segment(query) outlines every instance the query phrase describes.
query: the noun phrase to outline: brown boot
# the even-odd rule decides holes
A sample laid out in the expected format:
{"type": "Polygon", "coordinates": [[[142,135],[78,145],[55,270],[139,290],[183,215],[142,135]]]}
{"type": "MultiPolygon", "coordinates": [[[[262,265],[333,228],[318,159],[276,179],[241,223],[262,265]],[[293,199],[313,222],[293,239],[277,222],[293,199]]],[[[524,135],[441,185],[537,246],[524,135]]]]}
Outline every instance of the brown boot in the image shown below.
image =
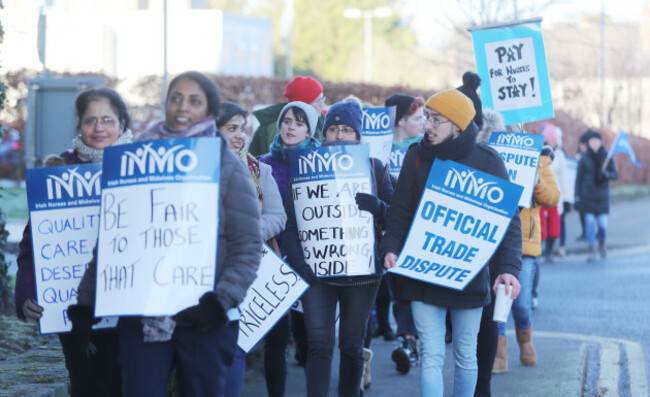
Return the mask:
{"type": "Polygon", "coordinates": [[[500,373],[504,373],[508,371],[507,345],[507,336],[503,335],[498,335],[498,343],[496,356],[493,364],[492,373],[495,374],[500,373]]]}
{"type": "Polygon", "coordinates": [[[516,336],[520,349],[520,359],[521,363],[525,366],[535,366],[537,363],[537,354],[533,345],[532,340],[532,334],[533,328],[532,323],[529,328],[524,330],[516,329],[516,336]]]}

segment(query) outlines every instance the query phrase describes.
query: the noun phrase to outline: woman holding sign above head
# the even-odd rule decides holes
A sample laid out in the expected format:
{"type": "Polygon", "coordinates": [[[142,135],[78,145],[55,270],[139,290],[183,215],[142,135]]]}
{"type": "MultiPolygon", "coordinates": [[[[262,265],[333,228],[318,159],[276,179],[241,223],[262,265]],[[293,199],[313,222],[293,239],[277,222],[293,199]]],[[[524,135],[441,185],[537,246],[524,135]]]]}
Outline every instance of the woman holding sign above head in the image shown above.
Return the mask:
{"type": "MultiPolygon", "coordinates": [[[[260,216],[258,195],[245,165],[228,147],[227,140],[220,139],[221,148],[218,211],[218,247],[215,268],[215,282],[213,290],[202,295],[197,304],[181,311],[172,317],[120,317],[118,325],[123,396],[166,396],[169,378],[174,367],[180,396],[222,396],[225,389],[226,377],[237,347],[239,306],[255,277],[261,256],[260,216]]],[[[216,129],[215,121],[219,113],[220,100],[215,84],[200,72],[185,72],[174,78],[168,88],[165,119],[155,124],[137,140],[196,137],[223,137],[216,129]]],[[[91,320],[95,301],[97,261],[91,262],[79,288],[79,306],[89,309],[89,315],[78,319],[74,324],[81,333],[91,320]]]]}
{"type": "MultiPolygon", "coordinates": [[[[246,137],[245,131],[247,111],[234,103],[225,102],[220,105],[219,118],[217,122],[217,126],[221,134],[228,140],[230,149],[247,165],[250,175],[255,185],[261,211],[261,225],[262,239],[272,248],[277,246],[274,236],[283,231],[286,223],[286,216],[277,185],[271,174],[271,167],[257,160],[245,149],[246,137]]],[[[225,397],[239,397],[243,387],[246,363],[246,353],[238,346],[234,359],[227,376],[225,397]]]]}
{"type": "MultiPolygon", "coordinates": [[[[295,209],[299,205],[290,197],[287,201],[287,227],[285,231],[285,243],[288,261],[311,285],[302,300],[307,330],[308,350],[306,364],[307,396],[326,396],[329,392],[332,359],[335,343],[336,308],[338,303],[340,310],[339,345],[341,351],[338,396],[358,396],[363,386],[361,382],[364,368],[363,347],[367,323],[383,271],[375,253],[375,261],[365,275],[327,277],[320,272],[318,277],[307,260],[309,248],[299,240],[299,226],[295,209]]],[[[356,221],[351,214],[355,212],[365,219],[371,214],[370,225],[383,225],[383,218],[393,191],[387,172],[379,160],[371,159],[370,188],[371,193],[352,193],[356,202],[354,210],[349,209],[347,215],[340,215],[346,228],[352,230],[356,221]]],[[[363,113],[359,104],[354,102],[340,102],[329,108],[324,124],[325,146],[348,145],[359,144],[362,130],[363,113]]],[[[336,247],[347,246],[354,237],[333,233],[328,237],[336,247]]],[[[308,204],[330,206],[331,199],[311,198],[308,204]]],[[[333,260],[333,254],[323,259],[333,260]]],[[[377,250],[376,241],[371,249],[377,250]]],[[[375,233],[375,239],[380,233],[375,233]]]]}
{"type": "MultiPolygon", "coordinates": [[[[490,148],[476,143],[478,128],[473,119],[476,111],[471,100],[457,89],[452,89],[438,92],[425,102],[425,137],[416,145],[411,146],[407,151],[386,221],[386,233],[383,238],[380,251],[385,267],[389,269],[397,265],[397,254],[403,251],[412,222],[417,221],[416,213],[420,200],[424,193],[430,171],[436,160],[450,160],[506,180],[508,176],[505,166],[497,152],[490,148]]],[[[453,289],[408,277],[399,276],[400,294],[397,298],[410,300],[417,331],[422,345],[420,387],[422,396],[443,396],[442,370],[445,352],[445,315],[449,309],[451,315],[455,361],[454,384],[454,396],[473,396],[477,379],[477,338],[483,307],[490,302],[490,279],[487,267],[483,268],[462,290],[453,289]]],[[[517,277],[521,268],[521,240],[520,219],[516,209],[503,238],[493,255],[497,268],[497,276],[492,289],[502,282],[515,298],[520,288],[517,277]]]]}
{"type": "MultiPolygon", "coordinates": [[[[272,174],[277,184],[286,211],[287,202],[291,200],[289,192],[290,175],[289,160],[289,151],[298,148],[315,148],[320,146],[320,142],[314,137],[318,121],[318,115],[312,106],[300,101],[293,101],[284,106],[276,123],[279,132],[275,137],[270,147],[270,152],[260,158],[260,163],[268,165],[272,168],[272,174]]],[[[265,355],[264,353],[265,374],[269,396],[284,396],[287,369],[287,348],[289,341],[291,326],[297,333],[304,320],[301,313],[291,310],[291,325],[288,315],[283,316],[265,337],[264,344],[265,355]]],[[[284,241],[284,233],[278,233],[275,237],[283,256],[286,251],[284,241]]],[[[297,339],[296,344],[297,351],[304,350],[297,346],[301,343],[297,339]]]]}
{"type": "MultiPolygon", "coordinates": [[[[45,166],[69,165],[102,162],[104,148],[109,146],[129,143],[133,140],[129,128],[130,118],[125,103],[119,94],[107,88],[94,88],[83,92],[76,99],[77,128],[80,134],[72,142],[74,147],[58,156],[49,156],[45,161],[45,166]]],[[[87,336],[81,338],[74,333],[60,333],[59,337],[65,358],[66,367],[69,373],[71,396],[119,396],[121,392],[120,372],[118,354],[118,337],[114,329],[91,331],[89,325],[87,336]]],[[[32,254],[32,234],[29,222],[19,246],[18,265],[15,293],[16,312],[19,318],[37,321],[43,316],[44,308],[36,303],[36,291],[34,269],[34,258],[32,254]]],[[[78,313],[73,309],[68,311],[67,316],[73,321],[78,313]]]]}

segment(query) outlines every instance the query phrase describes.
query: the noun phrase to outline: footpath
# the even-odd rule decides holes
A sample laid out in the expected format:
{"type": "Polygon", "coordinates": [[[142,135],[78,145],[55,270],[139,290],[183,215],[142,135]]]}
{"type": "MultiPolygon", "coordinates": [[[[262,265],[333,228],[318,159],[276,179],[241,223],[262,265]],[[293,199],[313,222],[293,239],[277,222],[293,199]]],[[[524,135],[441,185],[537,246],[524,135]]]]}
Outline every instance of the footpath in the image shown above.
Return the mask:
{"type": "MultiPolygon", "coordinates": [[[[644,362],[643,354],[640,348],[634,344],[626,345],[626,341],[607,341],[597,338],[577,338],[571,334],[556,334],[536,331],[534,335],[535,346],[540,357],[539,364],[533,368],[524,367],[518,362],[519,350],[513,333],[508,335],[509,370],[507,374],[494,375],[492,379],[492,395],[506,397],[551,396],[565,397],[580,396],[618,396],[618,381],[622,377],[630,379],[630,392],[632,396],[647,397],[645,369],[621,375],[617,365],[620,349],[627,348],[628,359],[644,362]]],[[[21,355],[0,362],[0,396],[67,396],[66,373],[58,341],[54,340],[43,346],[29,351],[21,355]]],[[[650,196],[613,204],[609,220],[608,246],[610,250],[623,249],[648,249],[650,245],[650,230],[647,226],[650,222],[650,196]]],[[[387,342],[375,337],[371,347],[373,351],[371,388],[365,392],[363,396],[395,396],[398,390],[401,395],[415,396],[419,394],[419,368],[415,366],[409,374],[401,375],[396,372],[390,355],[397,342],[387,342]]],[[[567,215],[567,260],[584,260],[587,248],[586,242],[575,241],[580,231],[578,214],[574,211],[567,215]]],[[[304,369],[296,365],[290,353],[286,390],[286,397],[306,395],[304,369]]],[[[259,368],[253,367],[247,370],[243,396],[258,397],[267,396],[263,372],[259,368]]],[[[452,347],[448,344],[445,365],[445,396],[451,395],[453,374],[452,347]]],[[[10,244],[18,244],[26,220],[10,220],[7,226],[10,244]]],[[[335,395],[338,382],[338,349],[334,354],[331,395],[335,395]]]]}

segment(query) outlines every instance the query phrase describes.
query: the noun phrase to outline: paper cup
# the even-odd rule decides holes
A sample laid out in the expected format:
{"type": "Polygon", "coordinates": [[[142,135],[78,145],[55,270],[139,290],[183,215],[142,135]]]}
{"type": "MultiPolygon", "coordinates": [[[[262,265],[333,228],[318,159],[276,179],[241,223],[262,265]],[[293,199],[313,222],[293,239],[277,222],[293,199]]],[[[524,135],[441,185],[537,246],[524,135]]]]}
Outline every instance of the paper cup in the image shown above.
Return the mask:
{"type": "Polygon", "coordinates": [[[497,288],[495,304],[493,316],[493,321],[503,323],[507,322],[508,317],[513,301],[512,296],[512,292],[513,288],[511,287],[508,294],[506,294],[505,289],[505,284],[499,284],[497,288]]]}

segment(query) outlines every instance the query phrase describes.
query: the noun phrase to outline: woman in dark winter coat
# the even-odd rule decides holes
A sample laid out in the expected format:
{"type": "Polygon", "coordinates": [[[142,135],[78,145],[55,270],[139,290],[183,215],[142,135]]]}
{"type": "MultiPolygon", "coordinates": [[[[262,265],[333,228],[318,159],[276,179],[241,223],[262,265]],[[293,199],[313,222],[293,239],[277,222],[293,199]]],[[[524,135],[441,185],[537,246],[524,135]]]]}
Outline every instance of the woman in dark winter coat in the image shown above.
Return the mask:
{"type": "MultiPolygon", "coordinates": [[[[332,358],[335,344],[335,317],[337,302],[340,308],[339,346],[341,351],[338,396],[359,396],[364,365],[363,345],[366,333],[366,327],[383,270],[376,259],[375,273],[367,276],[348,276],[319,279],[305,260],[299,239],[293,199],[287,198],[287,226],[285,232],[285,244],[288,262],[312,285],[302,299],[307,330],[308,348],[306,366],[307,396],[325,396],[329,394],[332,358]]],[[[359,104],[355,102],[341,102],[332,106],[328,111],[324,125],[325,145],[336,144],[359,144],[362,128],[363,113],[359,104]]],[[[357,193],[355,199],[360,210],[370,212],[378,224],[383,224],[384,215],[393,192],[388,174],[383,172],[384,167],[379,160],[372,159],[373,189],[377,194],[357,193]]]]}
{"type": "MultiPolygon", "coordinates": [[[[129,128],[130,118],[124,101],[117,92],[104,88],[86,90],[76,98],[77,128],[81,135],[73,139],[73,149],[65,152],[59,156],[48,156],[45,166],[81,164],[102,162],[103,157],[103,149],[109,146],[129,143],[133,140],[129,128]]],[[[90,333],[90,342],[96,349],[94,354],[87,356],[85,349],[80,348],[79,338],[73,333],[60,333],[59,337],[65,358],[65,362],[69,375],[71,396],[119,396],[121,392],[120,372],[118,354],[118,338],[115,330],[99,330],[90,333]]],[[[41,318],[44,308],[36,303],[36,293],[31,228],[28,222],[19,246],[18,269],[16,277],[15,300],[17,316],[22,319],[35,321],[41,318]]]]}
{"type": "MultiPolygon", "coordinates": [[[[381,253],[386,269],[396,266],[397,253],[401,252],[434,160],[451,160],[508,180],[507,172],[502,160],[493,149],[476,143],[478,128],[473,119],[476,113],[472,101],[459,91],[454,89],[440,92],[428,99],[425,105],[426,135],[417,145],[411,146],[407,152],[387,217],[387,228],[381,246],[381,253]]],[[[488,268],[484,267],[482,271],[461,291],[451,289],[404,277],[398,278],[401,285],[399,298],[410,300],[418,335],[422,344],[420,388],[422,396],[443,396],[442,368],[445,354],[445,316],[448,309],[451,314],[456,368],[454,374],[454,396],[473,396],[477,378],[477,359],[476,354],[477,338],[483,306],[490,302],[490,280],[488,268]]],[[[503,239],[493,257],[497,266],[497,276],[493,285],[494,290],[499,283],[506,284],[506,291],[513,287],[513,297],[517,296],[520,287],[516,278],[521,268],[521,234],[519,217],[516,212],[503,239]]]]}
{"type": "Polygon", "coordinates": [[[580,159],[576,176],[575,189],[575,200],[579,203],[580,211],[585,213],[585,232],[589,246],[588,262],[597,260],[596,251],[596,239],[598,239],[598,251],[601,257],[606,257],[606,234],[609,209],[609,181],[617,179],[618,175],[613,158],[608,157],[607,151],[602,144],[602,137],[600,133],[589,129],[584,135],[587,146],[586,152],[580,159]]]}
{"type": "MultiPolygon", "coordinates": [[[[255,276],[261,257],[260,211],[257,192],[245,165],[228,147],[228,143],[216,129],[215,121],[220,101],[216,86],[205,76],[197,72],[185,72],[174,78],[170,84],[167,95],[165,120],[158,122],[136,140],[190,137],[219,137],[221,145],[219,199],[218,249],[214,290],[203,295],[197,304],[181,311],[173,317],[121,317],[118,324],[123,390],[124,396],[165,396],[172,368],[175,368],[179,391],[182,396],[223,396],[227,371],[232,363],[237,343],[239,312],[238,308],[255,276]]],[[[92,317],[95,295],[96,257],[90,264],[79,287],[78,317],[73,319],[73,332],[82,333],[92,317]]]]}
{"type": "MultiPolygon", "coordinates": [[[[276,126],[279,132],[274,138],[270,146],[270,152],[260,158],[260,162],[270,166],[286,211],[287,207],[287,199],[290,198],[289,191],[290,178],[289,151],[295,148],[314,148],[320,146],[320,142],[314,137],[318,121],[318,114],[312,105],[298,101],[294,101],[287,104],[282,108],[276,121],[276,126]]],[[[283,316],[269,332],[266,336],[264,342],[264,362],[266,383],[269,397],[284,396],[287,371],[287,347],[289,342],[291,327],[293,327],[294,333],[304,334],[304,319],[302,313],[291,310],[289,314],[283,316]]],[[[284,233],[278,233],[275,237],[282,255],[285,255],[284,233]]],[[[297,337],[296,350],[301,351],[306,349],[297,337]]]]}

